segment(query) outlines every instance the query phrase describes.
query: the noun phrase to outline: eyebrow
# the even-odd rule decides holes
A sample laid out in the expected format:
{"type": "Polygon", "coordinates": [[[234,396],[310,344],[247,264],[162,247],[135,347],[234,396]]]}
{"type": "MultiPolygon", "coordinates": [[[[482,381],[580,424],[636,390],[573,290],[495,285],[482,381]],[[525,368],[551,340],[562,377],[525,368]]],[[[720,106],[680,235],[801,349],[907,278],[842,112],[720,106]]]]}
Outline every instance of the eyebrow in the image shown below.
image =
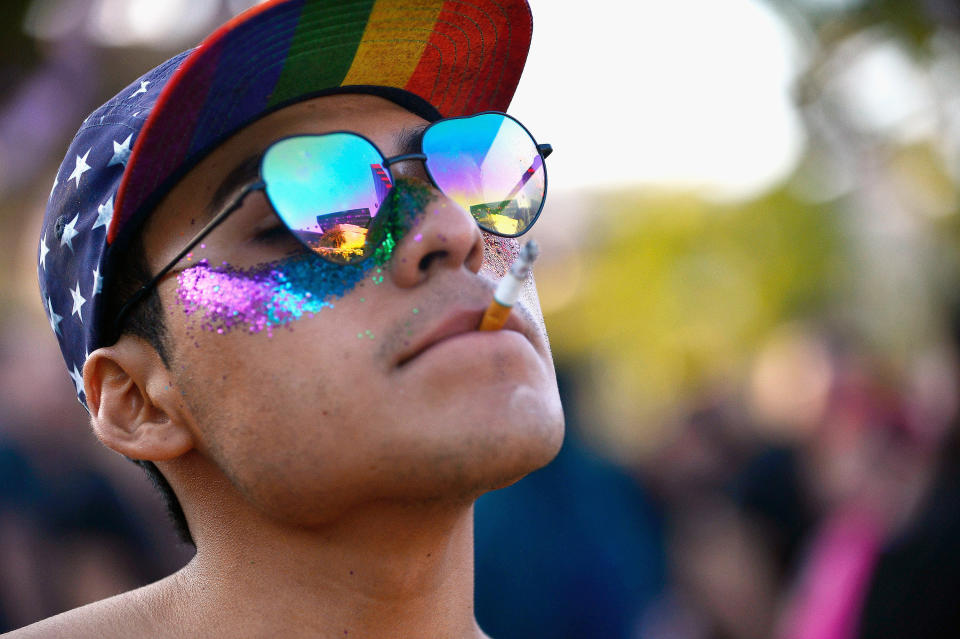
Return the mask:
{"type": "Polygon", "coordinates": [[[215,191],[207,205],[206,212],[208,218],[222,210],[229,198],[241,188],[254,181],[259,175],[260,158],[263,156],[261,151],[246,158],[234,167],[224,178],[215,191]]]}
{"type": "Polygon", "coordinates": [[[416,153],[421,150],[421,139],[424,132],[430,124],[425,124],[412,127],[406,127],[402,129],[395,135],[395,139],[397,150],[397,155],[402,155],[416,153]]]}

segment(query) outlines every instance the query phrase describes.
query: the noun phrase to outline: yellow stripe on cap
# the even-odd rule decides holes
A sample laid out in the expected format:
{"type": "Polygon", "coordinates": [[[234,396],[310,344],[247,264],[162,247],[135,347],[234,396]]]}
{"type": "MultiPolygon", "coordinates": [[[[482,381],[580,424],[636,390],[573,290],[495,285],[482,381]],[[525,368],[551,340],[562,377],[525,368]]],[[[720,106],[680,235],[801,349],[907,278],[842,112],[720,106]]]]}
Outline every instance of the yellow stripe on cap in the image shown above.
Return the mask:
{"type": "Polygon", "coordinates": [[[431,32],[443,6],[445,0],[421,0],[417,2],[390,0],[376,0],[352,64],[341,85],[377,85],[403,88],[416,69],[427,45],[431,32]],[[398,37],[396,33],[397,23],[404,24],[402,35],[398,37]]]}

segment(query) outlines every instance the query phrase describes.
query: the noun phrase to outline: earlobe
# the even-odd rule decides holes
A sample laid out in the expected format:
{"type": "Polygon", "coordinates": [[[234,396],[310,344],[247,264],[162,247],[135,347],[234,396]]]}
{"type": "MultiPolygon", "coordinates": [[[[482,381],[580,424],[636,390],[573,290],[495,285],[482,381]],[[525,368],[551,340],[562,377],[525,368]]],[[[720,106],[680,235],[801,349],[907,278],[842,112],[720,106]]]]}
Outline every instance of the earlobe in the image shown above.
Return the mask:
{"type": "Polygon", "coordinates": [[[193,449],[194,442],[189,413],[185,408],[181,396],[175,389],[168,370],[154,349],[141,339],[126,334],[115,345],[95,350],[87,359],[83,372],[85,394],[94,431],[104,445],[132,459],[160,461],[173,459],[193,449]]]}

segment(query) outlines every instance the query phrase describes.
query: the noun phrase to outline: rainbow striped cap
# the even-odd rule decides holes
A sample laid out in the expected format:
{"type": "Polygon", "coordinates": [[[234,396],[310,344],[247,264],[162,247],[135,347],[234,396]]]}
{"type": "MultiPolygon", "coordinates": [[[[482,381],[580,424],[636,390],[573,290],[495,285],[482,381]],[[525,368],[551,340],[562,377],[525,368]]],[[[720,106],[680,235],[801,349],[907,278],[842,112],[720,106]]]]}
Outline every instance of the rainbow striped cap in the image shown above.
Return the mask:
{"type": "Polygon", "coordinates": [[[228,21],[196,47],[152,69],[90,115],[78,131],[59,170],[46,209],[38,252],[38,272],[43,303],[81,401],[85,404],[79,372],[89,352],[112,341],[111,318],[104,317],[103,291],[110,291],[118,258],[155,206],[180,178],[229,136],[268,113],[304,99],[337,92],[369,92],[385,97],[428,119],[507,108],[520,77],[530,43],[532,23],[527,0],[268,0],[228,21]]]}

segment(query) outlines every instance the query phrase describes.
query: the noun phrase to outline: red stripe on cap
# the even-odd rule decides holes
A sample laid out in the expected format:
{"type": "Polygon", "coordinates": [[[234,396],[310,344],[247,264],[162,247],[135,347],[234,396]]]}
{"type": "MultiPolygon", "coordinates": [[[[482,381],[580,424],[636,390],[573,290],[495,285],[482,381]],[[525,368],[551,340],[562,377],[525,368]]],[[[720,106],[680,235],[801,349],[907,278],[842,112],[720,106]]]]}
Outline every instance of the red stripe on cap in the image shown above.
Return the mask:
{"type": "Polygon", "coordinates": [[[489,12],[469,1],[448,0],[443,6],[423,57],[404,88],[425,97],[445,116],[465,115],[480,110],[506,110],[512,98],[526,58],[532,31],[532,21],[527,3],[513,4],[507,7],[498,4],[489,12]],[[483,60],[480,74],[476,72],[477,58],[483,60]]]}

